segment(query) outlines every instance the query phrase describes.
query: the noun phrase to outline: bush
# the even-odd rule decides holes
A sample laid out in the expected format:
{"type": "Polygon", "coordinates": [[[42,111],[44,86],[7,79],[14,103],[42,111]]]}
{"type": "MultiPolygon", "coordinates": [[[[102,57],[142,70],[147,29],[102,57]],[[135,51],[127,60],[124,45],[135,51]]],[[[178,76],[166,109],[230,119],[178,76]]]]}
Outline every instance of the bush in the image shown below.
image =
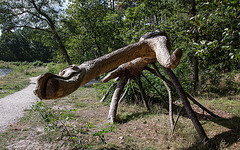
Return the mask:
{"type": "Polygon", "coordinates": [[[38,60],[36,61],[35,61],[32,63],[34,67],[35,66],[42,66],[43,64],[44,63],[38,60]]]}
{"type": "Polygon", "coordinates": [[[47,72],[57,74],[63,69],[67,67],[69,65],[66,63],[56,63],[50,62],[52,63],[48,63],[47,66],[47,72]]]}

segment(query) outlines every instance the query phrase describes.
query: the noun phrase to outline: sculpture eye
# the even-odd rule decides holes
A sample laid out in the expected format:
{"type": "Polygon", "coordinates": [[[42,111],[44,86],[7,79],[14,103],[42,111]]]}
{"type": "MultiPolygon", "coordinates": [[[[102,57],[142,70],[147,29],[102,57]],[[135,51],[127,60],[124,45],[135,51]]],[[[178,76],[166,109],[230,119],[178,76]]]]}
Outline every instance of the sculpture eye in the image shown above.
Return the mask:
{"type": "Polygon", "coordinates": [[[66,72],[62,70],[59,74],[61,76],[63,76],[65,73],[66,72]]]}

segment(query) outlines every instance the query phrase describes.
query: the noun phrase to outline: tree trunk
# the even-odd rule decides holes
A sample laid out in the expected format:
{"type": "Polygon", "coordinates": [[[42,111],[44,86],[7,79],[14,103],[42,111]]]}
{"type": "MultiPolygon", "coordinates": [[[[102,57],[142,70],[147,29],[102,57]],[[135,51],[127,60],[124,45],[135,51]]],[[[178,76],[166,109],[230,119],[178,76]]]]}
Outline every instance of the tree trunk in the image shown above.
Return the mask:
{"type": "Polygon", "coordinates": [[[50,27],[51,28],[51,32],[54,36],[54,37],[58,43],[63,54],[65,58],[65,60],[69,65],[71,64],[69,56],[66,50],[64,45],[63,44],[61,39],[56,30],[55,25],[51,18],[44,12],[39,8],[37,6],[35,2],[36,1],[32,1],[32,3],[37,12],[41,15],[45,17],[47,21],[46,21],[50,27]]]}
{"type": "Polygon", "coordinates": [[[195,53],[194,51],[192,55],[193,67],[193,91],[194,95],[197,95],[198,94],[197,90],[198,92],[199,78],[199,74],[198,63],[198,59],[196,55],[195,57],[195,53]]]}
{"type": "MultiPolygon", "coordinates": [[[[195,56],[195,52],[193,49],[192,56],[192,65],[193,69],[192,67],[193,71],[192,69],[193,77],[193,91],[194,95],[197,95],[199,80],[199,75],[198,62],[198,58],[199,57],[195,56]]],[[[195,0],[191,0],[191,6],[190,13],[191,17],[197,16],[196,15],[196,5],[195,0]]],[[[197,33],[193,33],[192,37],[192,41],[193,43],[197,42],[198,38],[198,34],[197,33]]],[[[193,30],[195,30],[197,32],[196,26],[193,23],[193,30]]]]}
{"type": "Polygon", "coordinates": [[[70,66],[71,64],[70,58],[64,45],[62,42],[62,41],[59,35],[55,32],[53,33],[55,38],[58,43],[63,55],[64,55],[65,60],[70,66]]]}
{"type": "Polygon", "coordinates": [[[121,77],[117,86],[114,92],[110,106],[108,117],[108,119],[107,119],[109,123],[112,123],[116,121],[116,116],[117,112],[118,102],[120,98],[122,92],[128,80],[129,79],[125,77],[121,77]]]}
{"type": "Polygon", "coordinates": [[[137,84],[139,88],[142,100],[145,108],[149,111],[150,109],[147,102],[146,98],[146,94],[145,94],[143,86],[142,88],[142,83],[140,77],[141,76],[136,76],[135,79],[136,77],[137,84]]]}
{"type": "Polygon", "coordinates": [[[203,128],[195,114],[191,106],[189,101],[187,99],[185,92],[180,83],[173,72],[172,71],[172,70],[168,68],[164,68],[165,73],[166,72],[173,84],[176,89],[177,92],[181,99],[183,105],[189,117],[193,123],[194,126],[200,138],[203,143],[207,141],[208,139],[208,138],[203,128]]]}

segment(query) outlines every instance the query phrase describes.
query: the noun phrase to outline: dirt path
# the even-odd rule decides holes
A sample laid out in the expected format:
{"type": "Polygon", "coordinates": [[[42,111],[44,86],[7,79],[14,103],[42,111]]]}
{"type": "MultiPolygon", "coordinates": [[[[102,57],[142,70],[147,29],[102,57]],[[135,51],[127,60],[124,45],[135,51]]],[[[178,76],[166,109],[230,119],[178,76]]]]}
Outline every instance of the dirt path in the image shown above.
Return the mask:
{"type": "Polygon", "coordinates": [[[10,125],[16,123],[24,114],[24,110],[30,108],[33,102],[37,101],[37,97],[33,94],[33,90],[35,87],[36,81],[36,77],[32,77],[34,78],[30,78],[30,85],[22,90],[15,93],[7,96],[1,99],[0,100],[0,132],[2,132],[7,129],[10,125]]]}

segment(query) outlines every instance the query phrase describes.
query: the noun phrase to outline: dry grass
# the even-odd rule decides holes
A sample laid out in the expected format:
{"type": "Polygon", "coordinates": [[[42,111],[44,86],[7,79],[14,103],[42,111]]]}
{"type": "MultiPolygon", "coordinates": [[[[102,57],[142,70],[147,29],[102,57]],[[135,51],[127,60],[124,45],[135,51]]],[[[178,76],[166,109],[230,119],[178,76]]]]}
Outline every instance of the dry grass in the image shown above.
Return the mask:
{"type": "MultiPolygon", "coordinates": [[[[96,128],[88,128],[88,136],[85,136],[91,144],[93,149],[174,149],[229,149],[238,150],[240,146],[240,133],[239,124],[240,120],[238,111],[234,112],[239,108],[239,96],[233,97],[229,100],[222,98],[213,100],[199,99],[202,104],[209,108],[215,113],[225,118],[215,119],[210,119],[200,110],[194,106],[194,110],[198,111],[201,122],[210,140],[210,144],[204,147],[199,142],[198,136],[190,120],[183,114],[180,118],[173,136],[170,135],[170,126],[167,111],[165,108],[158,106],[154,106],[156,110],[152,112],[147,112],[143,107],[136,105],[132,105],[120,104],[118,111],[118,122],[116,131],[104,134],[106,144],[100,143],[99,138],[91,136],[91,135],[108,127],[107,122],[107,118],[109,106],[103,103],[100,103],[96,97],[95,88],[81,88],[69,96],[61,99],[45,101],[45,104],[51,107],[56,111],[63,111],[72,109],[76,110],[71,112],[73,118],[71,122],[73,127],[77,129],[90,123],[96,128]],[[231,102],[233,100],[236,102],[231,102]]],[[[26,113],[25,117],[18,123],[5,132],[0,134],[0,146],[2,149],[7,148],[12,149],[16,148],[33,149],[50,149],[57,148],[62,141],[57,140],[57,136],[51,136],[44,132],[44,126],[36,113],[26,113]],[[28,143],[30,139],[32,142],[28,143]]],[[[174,116],[176,119],[177,110],[174,116]]]]}

